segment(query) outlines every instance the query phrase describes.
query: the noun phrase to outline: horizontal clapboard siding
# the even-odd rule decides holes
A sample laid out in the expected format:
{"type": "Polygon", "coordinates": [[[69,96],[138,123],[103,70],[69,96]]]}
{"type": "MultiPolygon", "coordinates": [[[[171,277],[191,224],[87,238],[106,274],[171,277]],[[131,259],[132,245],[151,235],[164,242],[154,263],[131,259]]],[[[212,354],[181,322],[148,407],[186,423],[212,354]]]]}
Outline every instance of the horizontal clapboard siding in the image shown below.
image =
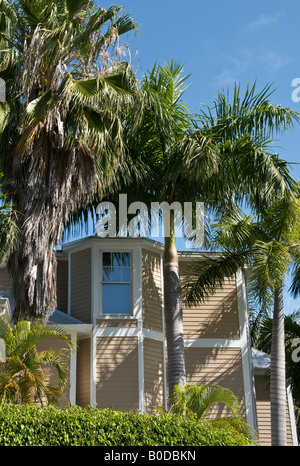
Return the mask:
{"type": "Polygon", "coordinates": [[[154,414],[156,406],[164,406],[164,373],[163,352],[164,350],[162,342],[156,341],[146,338],[144,340],[144,402],[145,412],[149,414],[154,414]]]}
{"type": "Polygon", "coordinates": [[[96,400],[98,408],[109,408],[126,411],[139,409],[138,371],[138,341],[136,337],[102,337],[97,338],[96,355],[96,400]]]}
{"type": "MultiPolygon", "coordinates": [[[[269,388],[269,382],[267,378],[262,375],[260,376],[256,375],[255,378],[256,403],[257,411],[258,428],[259,434],[259,440],[260,446],[271,446],[271,408],[269,388]]],[[[292,446],[293,444],[291,427],[288,408],[288,403],[286,404],[287,422],[287,427],[286,425],[287,433],[287,445],[292,446]]]]}
{"type": "MultiPolygon", "coordinates": [[[[245,399],[243,375],[241,348],[185,348],[186,372],[187,383],[192,384],[219,385],[232,391],[238,399],[241,404],[243,414],[245,414],[245,399]]],[[[225,415],[229,414],[228,410],[221,404],[211,412],[213,416],[225,415]]]]}
{"type": "Polygon", "coordinates": [[[90,372],[91,343],[90,337],[86,339],[79,340],[78,344],[77,359],[77,383],[76,398],[76,402],[79,406],[86,407],[90,405],[90,379],[91,381],[90,372]]]}
{"type": "MultiPolygon", "coordinates": [[[[223,287],[216,290],[216,292],[202,303],[189,308],[185,305],[183,312],[184,334],[185,338],[221,338],[240,339],[238,304],[237,297],[236,281],[235,277],[230,279],[225,280],[223,287]]],[[[184,282],[188,274],[188,265],[187,261],[180,264],[180,274],[184,282]]]]}
{"type": "Polygon", "coordinates": [[[68,260],[57,260],[57,271],[56,275],[57,279],[57,309],[63,312],[67,313],[68,309],[68,260]]]}
{"type": "Polygon", "coordinates": [[[162,285],[161,276],[160,255],[151,251],[143,249],[142,254],[142,291],[143,313],[143,326],[149,330],[162,331],[163,324],[162,323],[162,285]]]}
{"type": "Polygon", "coordinates": [[[116,319],[110,318],[112,319],[97,319],[96,324],[97,327],[106,328],[136,328],[138,324],[137,319],[116,319]]]}
{"type": "Polygon", "coordinates": [[[71,315],[85,323],[91,323],[91,247],[71,254],[71,315]]]}

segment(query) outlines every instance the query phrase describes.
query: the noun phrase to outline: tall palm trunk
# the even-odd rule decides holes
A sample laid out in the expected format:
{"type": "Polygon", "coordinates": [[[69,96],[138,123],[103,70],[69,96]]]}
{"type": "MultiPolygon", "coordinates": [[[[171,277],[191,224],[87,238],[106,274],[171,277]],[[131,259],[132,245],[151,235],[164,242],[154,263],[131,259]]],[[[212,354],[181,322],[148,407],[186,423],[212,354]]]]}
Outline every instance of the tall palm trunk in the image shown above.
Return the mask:
{"type": "Polygon", "coordinates": [[[59,242],[64,225],[71,214],[86,203],[91,196],[94,188],[94,164],[92,159],[84,148],[70,145],[59,149],[51,144],[51,134],[42,131],[32,148],[33,153],[21,154],[13,154],[10,160],[8,178],[12,179],[13,200],[17,215],[16,223],[20,231],[12,252],[8,260],[8,268],[12,277],[12,289],[15,301],[15,318],[20,319],[33,320],[37,318],[46,320],[56,308],[56,257],[54,248],[59,242]]]}
{"type": "Polygon", "coordinates": [[[271,363],[270,382],[271,414],[272,446],[286,446],[286,383],[285,360],[285,346],[284,341],[285,337],[284,324],[284,314],[283,297],[282,284],[276,288],[274,295],[274,308],[272,334],[271,363]]]}
{"type": "Polygon", "coordinates": [[[168,379],[169,397],[173,397],[174,386],[180,384],[185,385],[186,381],[185,361],[184,352],[183,322],[182,303],[182,295],[179,269],[178,254],[176,244],[174,229],[174,217],[171,211],[170,216],[170,236],[165,238],[164,265],[164,302],[166,330],[167,348],[168,372],[168,379]]]}

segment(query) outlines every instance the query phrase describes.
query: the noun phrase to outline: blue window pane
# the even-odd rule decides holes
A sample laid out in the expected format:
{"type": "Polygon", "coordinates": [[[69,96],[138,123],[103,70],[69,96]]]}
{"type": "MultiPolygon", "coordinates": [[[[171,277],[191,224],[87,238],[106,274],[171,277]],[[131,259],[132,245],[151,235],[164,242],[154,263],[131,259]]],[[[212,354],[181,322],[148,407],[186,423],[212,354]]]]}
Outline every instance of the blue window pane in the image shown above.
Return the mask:
{"type": "Polygon", "coordinates": [[[121,253],[112,253],[112,265],[115,266],[120,266],[121,264],[121,253]]]}
{"type": "Polygon", "coordinates": [[[122,267],[122,282],[130,282],[131,280],[131,278],[130,267],[122,267]]]}
{"type": "Polygon", "coordinates": [[[122,253],[122,266],[130,266],[130,253],[122,253]]]}
{"type": "Polygon", "coordinates": [[[103,314],[131,314],[131,288],[130,284],[103,284],[103,314]]]}
{"type": "Polygon", "coordinates": [[[115,282],[121,282],[121,268],[119,267],[112,267],[112,280],[110,281],[115,282]]]}
{"type": "Polygon", "coordinates": [[[106,282],[110,282],[112,277],[111,269],[112,271],[111,267],[103,267],[103,281],[106,282]]]}

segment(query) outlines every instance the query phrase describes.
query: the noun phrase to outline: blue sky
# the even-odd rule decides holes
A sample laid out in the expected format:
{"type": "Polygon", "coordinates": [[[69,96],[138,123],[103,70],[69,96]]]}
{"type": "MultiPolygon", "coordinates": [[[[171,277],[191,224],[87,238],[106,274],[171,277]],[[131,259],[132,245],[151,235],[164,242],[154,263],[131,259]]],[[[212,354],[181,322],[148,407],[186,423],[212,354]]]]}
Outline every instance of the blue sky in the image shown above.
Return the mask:
{"type": "MultiPolygon", "coordinates": [[[[133,67],[137,69],[138,76],[152,68],[155,62],[159,64],[172,59],[180,61],[184,66],[184,74],[191,74],[189,87],[185,95],[185,101],[190,111],[196,112],[202,104],[210,104],[218,90],[230,89],[235,81],[240,83],[242,88],[257,81],[257,89],[261,90],[267,83],[273,83],[274,92],[271,101],[282,106],[292,108],[300,113],[300,102],[293,101],[292,92],[298,89],[292,86],[294,79],[300,78],[300,58],[299,35],[300,4],[298,1],[254,0],[250,2],[233,0],[213,0],[206,2],[199,0],[127,0],[123,2],[114,2],[119,5],[137,21],[139,29],[137,36],[130,36],[128,40],[139,55],[133,62],[133,67]]],[[[300,126],[286,135],[277,135],[273,150],[279,153],[281,157],[293,164],[291,169],[294,177],[300,180],[300,165],[294,165],[300,163],[300,126]]],[[[287,313],[300,306],[300,300],[294,301],[285,293],[285,304],[287,313]]],[[[103,8],[108,8],[113,2],[97,0],[103,8]]]]}
{"type": "MultiPolygon", "coordinates": [[[[254,0],[250,2],[231,0],[213,0],[206,2],[199,0],[150,0],[127,0],[123,2],[116,2],[138,22],[139,30],[136,37],[130,36],[129,41],[138,52],[138,56],[133,63],[139,75],[152,68],[155,62],[161,64],[167,60],[176,59],[184,65],[184,74],[191,74],[190,86],[185,95],[185,100],[189,109],[196,112],[202,104],[211,103],[218,90],[232,88],[234,81],[240,82],[242,87],[257,80],[257,89],[261,90],[267,83],[273,83],[274,93],[271,100],[276,103],[300,112],[300,102],[293,102],[292,93],[295,88],[291,86],[293,80],[300,77],[299,19],[300,15],[300,5],[296,0],[283,2],[276,0],[254,0]]],[[[275,150],[286,160],[293,163],[300,163],[300,127],[285,136],[278,136],[275,150]]],[[[299,167],[293,166],[293,173],[296,178],[300,178],[300,164],[299,167]]],[[[110,7],[111,1],[97,1],[105,8],[110,7]]]]}

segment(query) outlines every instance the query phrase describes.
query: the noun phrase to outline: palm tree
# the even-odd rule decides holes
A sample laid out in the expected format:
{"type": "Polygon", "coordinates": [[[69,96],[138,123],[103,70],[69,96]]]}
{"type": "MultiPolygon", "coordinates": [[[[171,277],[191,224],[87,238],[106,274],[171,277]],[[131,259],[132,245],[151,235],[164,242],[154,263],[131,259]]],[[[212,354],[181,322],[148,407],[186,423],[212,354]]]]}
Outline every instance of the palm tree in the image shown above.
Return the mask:
{"type": "Polygon", "coordinates": [[[57,327],[43,324],[37,321],[33,323],[26,321],[19,321],[13,327],[2,317],[0,317],[0,337],[5,343],[5,360],[0,363],[0,404],[11,403],[30,405],[39,402],[42,406],[45,402],[49,404],[56,404],[67,388],[68,377],[67,356],[61,349],[56,351],[51,348],[44,351],[37,351],[36,345],[43,340],[50,337],[61,339],[69,348],[73,348],[69,339],[61,329],[57,327]],[[57,373],[57,383],[52,385],[51,380],[47,382],[46,367],[54,367],[57,373]]]}
{"type": "Polygon", "coordinates": [[[177,415],[186,417],[191,416],[195,416],[199,419],[205,419],[216,424],[220,427],[224,425],[229,425],[235,429],[248,437],[252,440],[256,437],[255,433],[245,421],[241,414],[239,401],[231,390],[217,385],[208,386],[204,385],[188,385],[183,386],[175,386],[173,396],[170,401],[170,407],[167,412],[163,407],[157,407],[157,412],[161,414],[177,415]],[[214,419],[210,417],[211,411],[215,405],[223,404],[229,409],[231,416],[214,419]]]}
{"type": "MultiPolygon", "coordinates": [[[[1,162],[6,180],[10,182],[10,197],[18,214],[16,222],[19,232],[15,247],[8,260],[8,267],[13,277],[13,291],[16,302],[16,315],[23,319],[47,318],[56,307],[56,289],[55,280],[56,262],[54,248],[59,242],[65,225],[73,213],[87,205],[96,193],[100,196],[109,185],[117,182],[116,170],[124,155],[120,114],[120,102],[128,101],[132,84],[130,65],[122,59],[127,45],[120,40],[123,35],[135,29],[135,22],[118,7],[113,6],[105,10],[90,0],[0,0],[0,77],[6,82],[6,102],[0,103],[1,124],[0,129],[1,162]]],[[[119,169],[118,176],[125,175],[119,169]]]]}
{"type": "Polygon", "coordinates": [[[11,203],[6,201],[7,195],[4,193],[8,190],[8,186],[3,182],[3,173],[0,173],[0,261],[2,262],[6,260],[10,253],[13,247],[16,237],[17,229],[13,219],[15,212],[11,203]]]}
{"type": "MultiPolygon", "coordinates": [[[[295,361],[294,350],[295,352],[295,343],[300,342],[300,326],[299,322],[300,314],[300,309],[284,316],[285,344],[286,376],[288,382],[291,388],[293,397],[297,428],[299,438],[300,428],[299,417],[298,413],[300,408],[300,370],[298,356],[295,361]]],[[[255,331],[254,333],[255,339],[252,345],[268,354],[271,352],[272,334],[273,319],[270,313],[263,312],[262,314],[258,312],[255,319],[253,319],[251,329],[254,323],[255,331]]],[[[297,347],[296,349],[296,354],[298,355],[297,347]]]]}
{"type": "MultiPolygon", "coordinates": [[[[236,86],[234,92],[234,99],[232,105],[221,92],[217,101],[213,103],[213,108],[194,117],[190,114],[183,101],[183,94],[186,88],[188,76],[183,76],[182,64],[172,61],[160,66],[155,65],[143,79],[141,85],[143,107],[138,109],[139,119],[131,109],[127,114],[124,134],[130,157],[142,166],[146,174],[141,185],[135,181],[126,187],[130,196],[138,196],[148,204],[152,201],[166,201],[170,206],[174,202],[184,203],[197,201],[205,203],[206,208],[220,210],[231,207],[237,201],[245,200],[256,207],[270,201],[275,193],[281,194],[287,190],[293,182],[288,172],[286,163],[268,151],[268,139],[273,130],[290,128],[297,115],[290,110],[269,103],[270,90],[268,87],[256,94],[255,86],[247,89],[243,100],[240,95],[240,89],[236,86]]],[[[170,211],[170,232],[164,236],[164,299],[168,360],[168,375],[169,395],[172,396],[175,384],[185,386],[185,373],[181,286],[179,273],[174,214],[170,211]]]]}
{"type": "Polygon", "coordinates": [[[295,296],[299,293],[300,245],[299,241],[300,229],[300,202],[296,195],[274,200],[272,205],[261,216],[256,219],[237,210],[231,212],[219,220],[212,228],[211,244],[220,251],[218,257],[205,259],[192,267],[191,273],[184,286],[186,299],[189,304],[202,301],[214,291],[218,285],[222,285],[225,277],[230,277],[241,267],[247,266],[249,270],[250,291],[257,301],[265,309],[273,302],[270,382],[272,445],[286,445],[286,385],[283,286],[290,271],[293,277],[291,290],[295,296]]]}
{"type": "MultiPolygon", "coordinates": [[[[173,61],[162,66],[154,66],[151,72],[145,75],[141,83],[142,107],[137,109],[139,118],[136,117],[136,111],[126,113],[125,138],[131,160],[142,166],[144,174],[141,184],[135,182],[126,186],[130,197],[137,196],[148,203],[156,201],[166,201],[170,205],[174,202],[192,200],[187,187],[189,187],[191,169],[190,164],[196,171],[195,176],[200,179],[205,170],[210,175],[215,169],[217,155],[209,140],[205,140],[194,128],[191,116],[182,99],[188,76],[182,76],[182,67],[179,63],[173,61]]],[[[175,225],[174,212],[170,210],[170,229],[169,233],[164,232],[165,245],[164,258],[164,302],[166,329],[168,345],[168,367],[169,391],[171,397],[175,385],[180,384],[184,386],[186,381],[185,370],[183,333],[181,288],[179,274],[178,257],[175,238],[175,225]]]]}
{"type": "Polygon", "coordinates": [[[228,408],[233,416],[238,416],[240,413],[240,406],[238,401],[232,391],[221,386],[189,385],[181,386],[175,386],[173,397],[171,399],[171,405],[168,411],[169,414],[189,415],[193,413],[200,419],[208,416],[212,407],[215,403],[224,403],[228,408]]]}

